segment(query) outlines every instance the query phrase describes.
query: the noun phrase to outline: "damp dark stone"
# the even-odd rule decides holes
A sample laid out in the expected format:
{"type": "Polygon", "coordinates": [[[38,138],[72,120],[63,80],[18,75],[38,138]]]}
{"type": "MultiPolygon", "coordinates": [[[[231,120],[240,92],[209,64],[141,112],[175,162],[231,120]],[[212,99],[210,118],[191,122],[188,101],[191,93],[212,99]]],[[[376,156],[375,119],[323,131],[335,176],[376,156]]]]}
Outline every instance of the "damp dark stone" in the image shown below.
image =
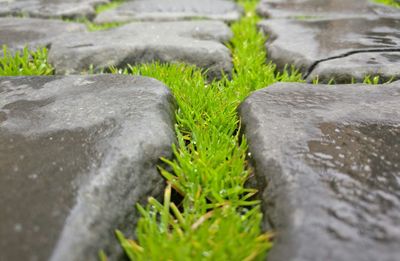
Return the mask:
{"type": "Polygon", "coordinates": [[[59,261],[98,260],[98,251],[104,249],[113,261],[121,256],[121,249],[114,235],[115,229],[120,229],[126,233],[132,233],[139,216],[135,207],[136,203],[145,204],[149,196],[159,198],[164,190],[164,182],[157,170],[160,157],[172,158],[171,145],[175,142],[174,125],[175,102],[169,89],[161,83],[151,78],[114,75],[92,76],[7,77],[0,77],[0,207],[2,211],[0,218],[0,260],[55,260],[59,261]]]}
{"type": "Polygon", "coordinates": [[[393,261],[398,259],[400,236],[400,112],[397,107],[400,102],[400,81],[378,87],[367,85],[311,85],[296,83],[285,83],[277,84],[253,93],[242,103],[239,109],[244,132],[247,136],[261,196],[264,215],[264,228],[273,228],[277,234],[274,247],[268,255],[268,260],[354,260],[358,261],[377,260],[393,261]]]}

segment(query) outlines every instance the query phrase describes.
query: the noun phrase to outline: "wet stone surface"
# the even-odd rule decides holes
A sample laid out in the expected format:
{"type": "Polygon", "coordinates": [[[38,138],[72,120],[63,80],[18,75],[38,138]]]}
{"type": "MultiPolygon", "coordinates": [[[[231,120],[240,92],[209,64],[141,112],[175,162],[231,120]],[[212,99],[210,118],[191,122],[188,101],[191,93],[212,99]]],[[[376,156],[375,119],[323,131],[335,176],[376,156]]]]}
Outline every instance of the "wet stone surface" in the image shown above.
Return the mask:
{"type": "Polygon", "coordinates": [[[137,0],[133,1],[128,1],[117,8],[112,10],[108,10],[98,15],[95,20],[96,23],[117,22],[124,22],[136,20],[147,21],[168,21],[179,20],[202,19],[223,20],[221,21],[232,22],[237,20],[241,17],[242,10],[234,1],[228,0],[204,0],[200,1],[196,0],[137,0]]]}
{"type": "Polygon", "coordinates": [[[400,78],[400,61],[398,57],[400,53],[400,19],[374,16],[369,18],[347,18],[312,20],[280,19],[264,20],[258,25],[270,37],[266,45],[268,52],[268,58],[274,61],[281,69],[287,64],[295,65],[310,82],[318,76],[321,82],[327,82],[334,78],[339,82],[363,81],[365,76],[378,74],[386,79],[392,78],[396,79],[400,78]]]}
{"type": "Polygon", "coordinates": [[[362,82],[366,75],[373,77],[379,76],[380,82],[385,82],[398,79],[400,78],[400,52],[394,51],[396,52],[366,52],[353,54],[343,57],[322,62],[317,64],[308,76],[307,79],[310,83],[313,79],[320,79],[320,82],[327,82],[334,78],[336,83],[344,83],[351,82],[352,78],[362,82]]]}
{"type": "Polygon", "coordinates": [[[249,141],[249,147],[256,170],[256,174],[263,201],[262,205],[265,216],[264,227],[273,227],[277,232],[277,238],[274,247],[268,256],[268,260],[349,260],[362,261],[373,260],[396,261],[400,254],[400,113],[397,106],[400,102],[400,81],[380,87],[363,85],[341,85],[331,86],[282,83],[256,92],[246,99],[239,109],[245,133],[249,141]]]}
{"type": "Polygon", "coordinates": [[[106,31],[71,34],[54,41],[49,54],[49,61],[55,68],[57,74],[66,74],[77,73],[87,70],[92,65],[95,71],[113,66],[120,67],[125,67],[129,64],[133,65],[141,63],[147,63],[156,61],[164,62],[193,64],[204,69],[208,69],[210,77],[219,77],[221,72],[230,73],[232,66],[229,48],[221,44],[230,40],[232,33],[227,25],[219,21],[187,21],[185,22],[173,22],[155,23],[151,22],[137,23],[131,23],[124,26],[106,31]]]}
{"type": "Polygon", "coordinates": [[[392,8],[379,4],[375,4],[371,1],[365,0],[323,0],[325,1],[317,0],[261,0],[257,8],[257,12],[261,16],[269,18],[290,18],[299,19],[328,18],[359,17],[369,17],[375,15],[393,16],[391,15],[398,16],[398,11],[392,8]]]}
{"type": "Polygon", "coordinates": [[[105,4],[109,2],[109,0],[4,0],[0,2],[0,16],[21,16],[21,15],[33,17],[46,18],[86,18],[93,19],[96,13],[95,10],[96,5],[105,4]]]}
{"type": "Polygon", "coordinates": [[[9,50],[14,51],[23,49],[26,45],[30,49],[35,49],[39,47],[46,47],[51,45],[53,39],[63,34],[67,34],[73,32],[82,32],[86,31],[86,27],[82,24],[52,20],[25,18],[16,18],[9,17],[5,18],[0,18],[0,47],[6,45],[9,50]]]}
{"type": "Polygon", "coordinates": [[[138,215],[134,205],[138,203],[144,204],[149,196],[161,196],[165,184],[156,167],[160,157],[171,157],[171,146],[175,139],[173,128],[174,102],[170,91],[158,81],[148,78],[102,75],[96,76],[32,77],[0,77],[0,207],[2,211],[0,218],[0,260],[55,260],[59,261],[98,260],[98,250],[105,249],[113,260],[121,254],[121,249],[115,239],[114,230],[119,229],[132,234],[138,215]]]}

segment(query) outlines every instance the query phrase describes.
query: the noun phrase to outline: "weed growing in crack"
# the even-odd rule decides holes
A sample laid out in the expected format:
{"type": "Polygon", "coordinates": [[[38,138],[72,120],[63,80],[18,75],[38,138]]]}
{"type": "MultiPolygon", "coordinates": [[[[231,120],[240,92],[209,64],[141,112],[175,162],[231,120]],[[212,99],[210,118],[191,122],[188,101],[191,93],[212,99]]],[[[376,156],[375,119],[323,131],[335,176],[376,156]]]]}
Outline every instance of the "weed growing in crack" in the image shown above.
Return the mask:
{"type": "Polygon", "coordinates": [[[35,51],[31,51],[26,47],[21,51],[17,51],[13,53],[5,46],[3,46],[3,55],[0,59],[0,76],[10,76],[33,75],[49,75],[53,73],[53,67],[48,63],[47,58],[47,48],[40,48],[35,51]]]}
{"type": "Polygon", "coordinates": [[[236,110],[241,101],[251,92],[279,81],[302,81],[301,75],[294,70],[278,73],[274,64],[265,64],[266,54],[264,45],[265,37],[257,29],[258,18],[254,12],[257,1],[251,1],[240,1],[247,11],[246,16],[240,21],[232,25],[234,36],[230,45],[233,56],[234,70],[231,79],[225,77],[219,81],[207,82],[205,73],[193,66],[172,64],[167,65],[158,63],[134,66],[124,70],[112,69],[114,73],[148,76],[160,80],[171,88],[178,103],[176,132],[178,137],[178,143],[174,148],[175,159],[171,161],[163,159],[171,168],[171,172],[164,169],[159,170],[168,182],[163,204],[152,198],[146,207],[138,206],[142,216],[139,222],[136,233],[137,241],[126,239],[122,233],[116,233],[130,260],[256,260],[263,259],[271,244],[272,233],[264,233],[260,230],[262,217],[259,207],[259,201],[254,198],[258,190],[251,188],[246,188],[245,183],[252,173],[246,160],[247,144],[245,137],[240,137],[239,122],[236,110]],[[184,198],[179,202],[171,202],[170,196],[172,188],[184,198]]]}
{"type": "Polygon", "coordinates": [[[400,8],[400,2],[395,0],[374,0],[375,2],[383,4],[394,7],[399,8],[400,8]]]}
{"type": "MultiPolygon", "coordinates": [[[[64,21],[69,22],[75,22],[85,24],[85,25],[89,31],[97,31],[106,30],[122,26],[123,25],[127,23],[125,22],[114,22],[99,24],[97,24],[87,18],[79,18],[75,19],[63,19],[64,21]]],[[[96,14],[99,14],[105,11],[116,8],[123,4],[127,0],[113,0],[108,3],[96,6],[96,14]]]]}
{"type": "Polygon", "coordinates": [[[127,23],[123,22],[113,22],[109,23],[97,24],[93,22],[86,18],[80,18],[76,19],[62,19],[66,22],[70,22],[81,23],[85,25],[89,31],[93,32],[94,31],[101,31],[110,29],[122,26],[123,25],[127,23]]]}
{"type": "Polygon", "coordinates": [[[127,0],[113,0],[109,2],[110,3],[100,5],[96,7],[96,14],[98,14],[108,10],[117,8],[118,7],[123,4],[127,0]]]}
{"type": "MultiPolygon", "coordinates": [[[[387,84],[391,83],[397,79],[394,76],[388,79],[389,78],[378,76],[380,75],[376,75],[370,76],[372,75],[365,75],[362,84],[377,85],[387,84]]],[[[335,78],[331,78],[325,83],[321,83],[324,84],[329,85],[342,84],[336,82],[335,78]]],[[[318,76],[312,80],[313,85],[314,84],[320,84],[320,81],[318,76]]],[[[352,78],[349,84],[360,84],[360,82],[353,78],[352,78]]]]}

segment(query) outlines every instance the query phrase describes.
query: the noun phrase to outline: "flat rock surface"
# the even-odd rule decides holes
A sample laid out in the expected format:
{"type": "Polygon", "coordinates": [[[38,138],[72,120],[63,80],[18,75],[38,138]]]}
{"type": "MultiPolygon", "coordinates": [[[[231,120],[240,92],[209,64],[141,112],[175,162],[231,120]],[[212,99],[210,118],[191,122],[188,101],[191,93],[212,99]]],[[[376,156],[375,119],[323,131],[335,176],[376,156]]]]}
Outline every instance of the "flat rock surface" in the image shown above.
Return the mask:
{"type": "Polygon", "coordinates": [[[82,32],[86,31],[86,27],[83,24],[59,21],[55,20],[35,19],[31,18],[16,18],[9,17],[5,18],[0,18],[0,46],[6,45],[9,50],[14,51],[23,49],[23,47],[28,46],[31,50],[40,47],[46,47],[51,45],[53,39],[63,34],[67,34],[73,32],[82,32]]]}
{"type": "Polygon", "coordinates": [[[323,260],[344,260],[365,261],[369,260],[396,261],[400,255],[400,112],[398,108],[400,103],[400,81],[379,87],[368,85],[337,85],[333,86],[281,83],[253,93],[240,107],[239,111],[256,171],[265,217],[264,226],[276,229],[277,237],[273,249],[268,255],[269,261],[294,260],[318,261],[323,260]]]}
{"type": "Polygon", "coordinates": [[[109,0],[2,0],[0,3],[0,16],[21,15],[25,15],[33,17],[48,18],[86,18],[93,19],[96,13],[95,8],[97,5],[104,4],[109,2],[109,0]]]}
{"type": "Polygon", "coordinates": [[[399,12],[392,8],[379,4],[375,4],[368,0],[323,0],[325,1],[317,0],[261,0],[261,1],[257,8],[257,11],[260,16],[271,18],[292,18],[303,19],[336,17],[334,18],[345,17],[362,17],[374,15],[383,15],[387,16],[392,15],[399,15],[399,12]]]}
{"type": "Polygon", "coordinates": [[[98,251],[103,248],[114,257],[121,251],[113,233],[116,228],[131,232],[138,216],[135,203],[144,204],[149,196],[158,196],[163,193],[164,183],[156,168],[160,157],[171,157],[171,146],[175,139],[173,128],[174,102],[170,92],[162,83],[149,78],[112,75],[93,76],[27,77],[0,77],[0,84],[0,243],[0,260],[46,260],[63,261],[98,260],[98,251]]]}
{"type": "Polygon", "coordinates": [[[238,20],[241,16],[242,10],[234,1],[228,0],[147,0],[136,0],[132,1],[128,1],[117,8],[100,13],[94,21],[98,23],[115,22],[123,22],[135,20],[148,21],[184,20],[201,18],[226,21],[231,22],[238,20]]]}
{"type": "Polygon", "coordinates": [[[356,54],[365,55],[365,58],[358,59],[356,66],[358,67],[357,73],[348,72],[350,77],[346,77],[346,81],[351,81],[352,77],[358,81],[362,81],[364,77],[360,77],[381,70],[383,75],[388,75],[388,72],[382,70],[383,67],[388,67],[392,66],[395,73],[393,76],[397,79],[400,75],[400,62],[398,59],[392,60],[382,58],[385,52],[390,52],[394,55],[400,54],[400,19],[377,17],[371,18],[352,18],[309,20],[275,19],[262,21],[259,25],[266,34],[271,36],[266,44],[268,51],[268,58],[272,60],[282,69],[286,64],[297,66],[306,77],[311,74],[316,75],[313,71],[315,67],[320,66],[325,67],[324,72],[329,72],[329,76],[323,73],[317,74],[322,81],[329,81],[333,71],[336,71],[335,78],[345,78],[345,71],[338,71],[337,65],[333,66],[330,60],[335,60],[342,64],[346,69],[354,65],[354,57],[348,57],[356,54]],[[370,63],[367,57],[375,56],[375,62],[370,63]]]}
{"type": "Polygon", "coordinates": [[[201,68],[208,69],[211,76],[220,76],[222,72],[229,73],[232,67],[229,49],[222,44],[231,38],[232,34],[228,26],[219,21],[188,21],[184,22],[174,22],[154,23],[150,22],[140,23],[131,23],[115,29],[97,32],[70,34],[55,41],[49,53],[49,60],[54,66],[57,74],[65,74],[78,73],[88,69],[92,65],[95,71],[111,67],[109,66],[125,67],[129,64],[149,63],[154,61],[165,62],[194,64],[201,68]]]}

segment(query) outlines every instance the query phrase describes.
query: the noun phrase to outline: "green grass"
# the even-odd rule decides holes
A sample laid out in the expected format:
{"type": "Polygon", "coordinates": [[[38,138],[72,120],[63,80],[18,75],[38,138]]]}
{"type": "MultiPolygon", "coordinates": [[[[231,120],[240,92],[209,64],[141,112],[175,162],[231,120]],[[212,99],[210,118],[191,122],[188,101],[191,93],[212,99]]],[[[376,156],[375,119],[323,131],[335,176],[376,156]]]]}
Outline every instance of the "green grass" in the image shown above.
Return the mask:
{"type": "Polygon", "coordinates": [[[400,3],[395,1],[396,0],[374,0],[375,2],[383,4],[390,6],[391,6],[395,7],[400,8],[400,3]]]}
{"type": "Polygon", "coordinates": [[[3,46],[3,57],[0,56],[0,76],[10,76],[33,75],[49,75],[53,73],[53,68],[47,61],[47,48],[41,48],[35,51],[29,51],[28,48],[24,48],[23,50],[12,53],[8,50],[6,46],[3,46]]]}
{"type": "MultiPolygon", "coordinates": [[[[370,76],[372,75],[366,75],[363,80],[362,82],[363,84],[376,85],[387,84],[392,83],[395,79],[395,77],[394,76],[389,79],[383,78],[378,75],[370,76]]],[[[321,84],[333,85],[338,84],[342,84],[335,81],[335,78],[331,78],[327,83],[323,83],[321,84]]],[[[360,82],[353,78],[352,78],[350,82],[345,84],[355,84],[360,83],[360,82]]],[[[317,77],[312,80],[312,84],[320,84],[319,78],[317,77]]]]}
{"type": "Polygon", "coordinates": [[[112,9],[114,9],[118,7],[123,4],[127,0],[113,0],[109,2],[109,3],[97,6],[96,9],[96,13],[98,14],[105,11],[112,9]]]}
{"type": "Polygon", "coordinates": [[[91,31],[97,31],[106,30],[122,26],[123,25],[127,23],[125,22],[114,22],[99,24],[97,24],[93,22],[86,18],[80,18],[76,19],[63,19],[65,22],[80,23],[84,24],[90,32],[91,31]]]}
{"type": "Polygon", "coordinates": [[[246,8],[247,14],[241,21],[232,25],[234,36],[230,45],[235,69],[231,80],[225,79],[208,83],[205,74],[198,69],[185,65],[165,65],[159,64],[141,65],[123,70],[113,69],[114,73],[119,73],[148,76],[158,79],[171,88],[178,102],[179,109],[176,113],[178,144],[174,149],[175,157],[173,161],[164,160],[173,171],[159,169],[169,184],[165,193],[164,202],[159,202],[152,197],[146,207],[138,207],[142,215],[136,231],[137,241],[128,240],[118,231],[118,237],[131,260],[262,260],[271,245],[271,233],[263,233],[260,229],[262,215],[259,209],[259,201],[253,197],[258,192],[252,188],[246,188],[245,184],[252,172],[246,159],[247,149],[247,140],[239,135],[239,121],[236,111],[239,104],[250,92],[262,88],[279,81],[301,81],[301,74],[294,72],[276,73],[276,67],[272,64],[265,64],[265,38],[256,28],[257,18],[254,11],[257,1],[240,1],[246,8]],[[182,201],[171,202],[171,189],[182,195],[182,201]]]}
{"type": "MultiPolygon", "coordinates": [[[[93,31],[106,30],[112,28],[118,27],[123,25],[127,23],[123,22],[115,22],[99,24],[96,24],[88,20],[84,20],[80,22],[86,23],[85,24],[89,31],[93,31]]],[[[108,10],[114,9],[118,7],[123,4],[127,0],[112,0],[112,1],[106,4],[97,6],[96,9],[96,14],[98,14],[108,10]]]]}
{"type": "MultiPolygon", "coordinates": [[[[99,24],[97,24],[86,18],[78,18],[76,19],[64,19],[64,21],[81,23],[85,24],[88,30],[91,31],[98,31],[105,30],[118,27],[123,25],[127,23],[125,22],[114,22],[99,24]]],[[[96,7],[96,14],[98,14],[108,10],[114,9],[126,2],[125,0],[113,0],[107,4],[103,4],[96,7]]]]}
{"type": "Polygon", "coordinates": [[[122,26],[123,25],[127,23],[125,22],[114,22],[99,24],[94,23],[91,21],[85,18],[81,18],[81,19],[70,20],[66,20],[64,21],[72,22],[76,22],[85,24],[88,30],[91,31],[97,31],[106,30],[122,26]]]}

